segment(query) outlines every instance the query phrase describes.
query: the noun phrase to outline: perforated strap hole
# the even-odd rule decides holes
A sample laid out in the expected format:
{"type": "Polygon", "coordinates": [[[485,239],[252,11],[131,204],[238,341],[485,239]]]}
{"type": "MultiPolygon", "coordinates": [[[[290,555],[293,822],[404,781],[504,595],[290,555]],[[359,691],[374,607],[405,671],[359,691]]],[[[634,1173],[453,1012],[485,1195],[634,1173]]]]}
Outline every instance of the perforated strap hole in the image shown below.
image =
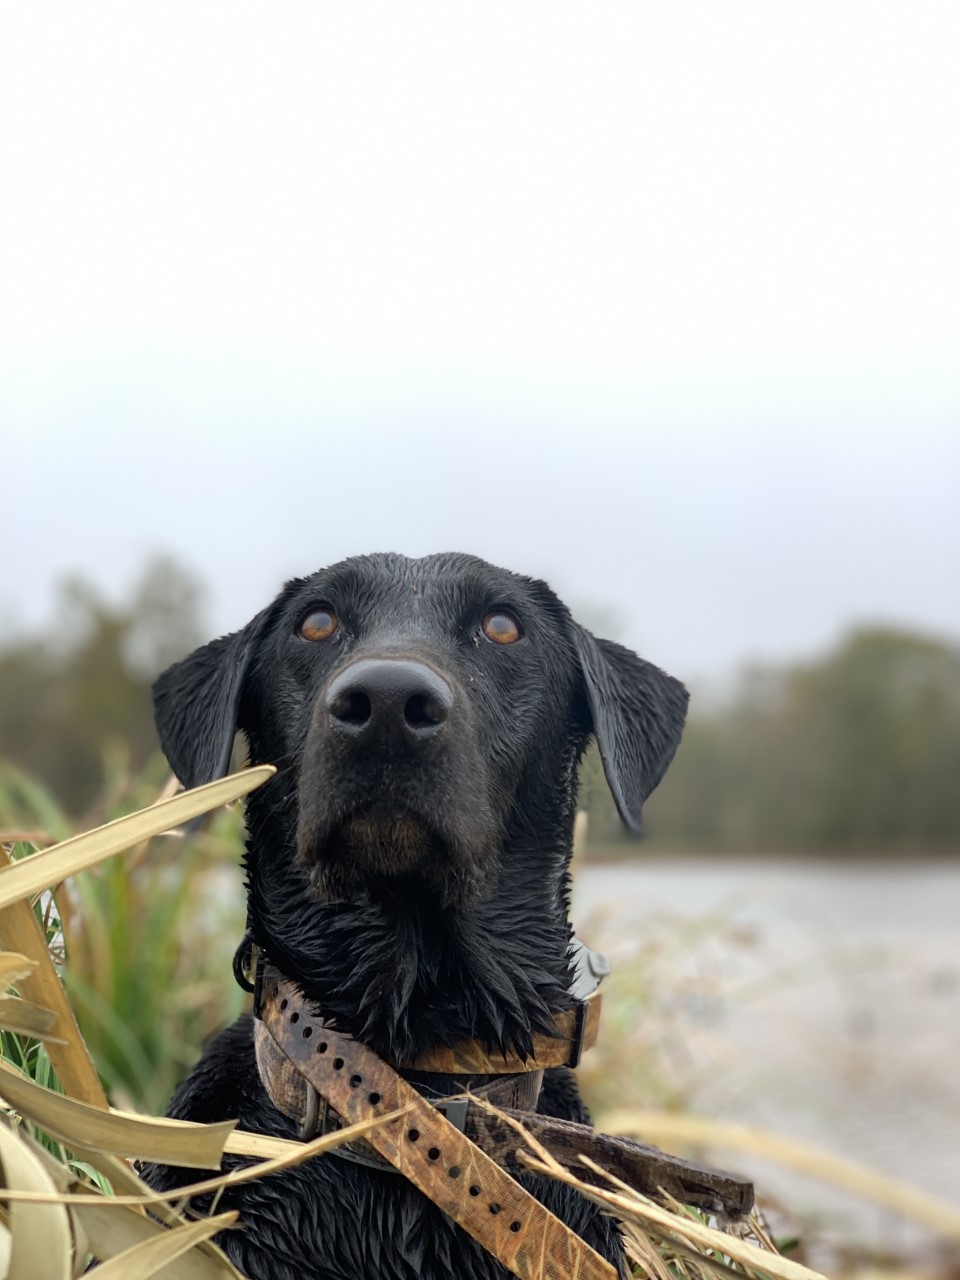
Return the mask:
{"type": "Polygon", "coordinates": [[[440,1149],[436,1147],[432,1147],[427,1150],[428,1157],[431,1161],[435,1161],[439,1159],[441,1154],[440,1149]]]}
{"type": "Polygon", "coordinates": [[[344,1060],[338,1057],[333,1060],[332,1066],[336,1070],[340,1070],[344,1065],[344,1060]]]}
{"type": "Polygon", "coordinates": [[[359,1087],[362,1083],[362,1076],[358,1074],[355,1074],[350,1077],[350,1086],[355,1088],[359,1087]]]}
{"type": "Polygon", "coordinates": [[[472,1197],[478,1197],[481,1192],[481,1188],[476,1185],[471,1185],[469,1188],[469,1195],[472,1197]]]}
{"type": "Polygon", "coordinates": [[[521,1224],[518,1220],[513,1220],[510,1224],[509,1228],[511,1232],[516,1233],[521,1230],[521,1224]]]}
{"type": "Polygon", "coordinates": [[[368,1094],[368,1100],[371,1105],[376,1106],[381,1100],[381,1095],[375,1091],[368,1094]]]}
{"type": "Polygon", "coordinates": [[[501,1211],[501,1207],[497,1202],[492,1202],[489,1206],[489,1210],[492,1215],[497,1215],[501,1211]]]}
{"type": "Polygon", "coordinates": [[[288,1001],[285,997],[280,1004],[280,1009],[282,1013],[287,1009],[288,1005],[288,1001]]]}
{"type": "Polygon", "coordinates": [[[316,1051],[318,1055],[322,1055],[326,1052],[328,1048],[328,1044],[324,1041],[320,1041],[317,1046],[316,1051]]]}
{"type": "Polygon", "coordinates": [[[409,1142],[416,1142],[419,1140],[420,1134],[416,1128],[411,1128],[406,1135],[409,1142]]]}
{"type": "Polygon", "coordinates": [[[290,1018],[291,1024],[295,1024],[299,1021],[300,1015],[298,1011],[292,1011],[290,1018]]]}
{"type": "Polygon", "coordinates": [[[310,1025],[306,1025],[302,1030],[302,1038],[307,1039],[311,1037],[313,1033],[313,1029],[310,1025]]]}
{"type": "Polygon", "coordinates": [[[448,1171],[448,1175],[451,1179],[455,1179],[459,1177],[461,1172],[460,1168],[457,1166],[451,1166],[448,1171]]]}

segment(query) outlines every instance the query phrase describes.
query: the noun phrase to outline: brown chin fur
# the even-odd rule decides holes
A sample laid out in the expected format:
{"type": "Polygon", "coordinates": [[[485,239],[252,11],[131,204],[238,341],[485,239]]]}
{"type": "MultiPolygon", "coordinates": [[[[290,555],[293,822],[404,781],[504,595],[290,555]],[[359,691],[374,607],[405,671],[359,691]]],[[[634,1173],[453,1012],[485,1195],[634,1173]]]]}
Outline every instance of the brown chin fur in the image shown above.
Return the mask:
{"type": "Polygon", "coordinates": [[[498,866],[496,858],[483,862],[459,859],[441,837],[409,812],[391,814],[363,815],[349,819],[336,829],[322,850],[317,849],[308,855],[301,844],[301,858],[307,866],[311,886],[322,900],[350,899],[365,894],[376,880],[407,881],[431,891],[443,907],[465,907],[485,896],[498,866]]]}
{"type": "Polygon", "coordinates": [[[431,835],[420,821],[407,812],[389,815],[361,816],[350,819],[341,827],[340,836],[347,851],[364,868],[375,873],[390,875],[402,874],[415,870],[429,856],[431,845],[431,835]]]}

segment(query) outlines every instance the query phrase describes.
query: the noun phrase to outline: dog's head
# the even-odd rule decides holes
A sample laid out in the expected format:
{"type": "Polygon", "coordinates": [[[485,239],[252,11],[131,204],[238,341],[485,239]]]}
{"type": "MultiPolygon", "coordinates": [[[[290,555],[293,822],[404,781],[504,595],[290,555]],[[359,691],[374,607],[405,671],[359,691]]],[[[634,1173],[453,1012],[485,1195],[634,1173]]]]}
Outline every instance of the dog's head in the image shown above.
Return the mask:
{"type": "Polygon", "coordinates": [[[263,839],[283,846],[323,897],[346,899],[402,882],[433,891],[443,904],[465,905],[483,898],[504,870],[512,837],[536,842],[544,831],[569,830],[573,815],[576,765],[591,732],[596,735],[608,783],[626,826],[640,830],[642,803],[660,780],[679,742],[688,697],[681,684],[619,645],[595,638],[572,620],[566,608],[544,583],[496,568],[471,556],[444,554],[414,560],[390,554],[354,558],[290,584],[242,630],[205,646],[165,672],[154,685],[156,719],[163,748],[177,775],[188,787],[208,781],[227,771],[236,730],[246,734],[251,761],[276,763],[279,775],[250,802],[263,839]]]}

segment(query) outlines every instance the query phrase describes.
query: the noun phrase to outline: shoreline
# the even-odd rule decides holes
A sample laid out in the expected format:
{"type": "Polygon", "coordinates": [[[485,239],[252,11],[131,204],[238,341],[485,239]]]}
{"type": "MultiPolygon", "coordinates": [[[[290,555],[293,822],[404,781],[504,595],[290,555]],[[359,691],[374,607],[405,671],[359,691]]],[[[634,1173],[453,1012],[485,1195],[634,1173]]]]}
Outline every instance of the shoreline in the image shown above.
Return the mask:
{"type": "Polygon", "coordinates": [[[899,866],[915,868],[926,865],[939,868],[955,863],[960,867],[960,849],[948,850],[837,852],[808,850],[772,851],[718,851],[648,844],[619,846],[613,845],[598,846],[596,850],[576,853],[574,861],[577,867],[632,866],[638,867],[665,863],[707,862],[720,868],[725,862],[741,864],[747,862],[761,864],[814,864],[821,867],[832,866],[850,868],[860,865],[866,868],[879,865],[894,867],[899,866]]]}

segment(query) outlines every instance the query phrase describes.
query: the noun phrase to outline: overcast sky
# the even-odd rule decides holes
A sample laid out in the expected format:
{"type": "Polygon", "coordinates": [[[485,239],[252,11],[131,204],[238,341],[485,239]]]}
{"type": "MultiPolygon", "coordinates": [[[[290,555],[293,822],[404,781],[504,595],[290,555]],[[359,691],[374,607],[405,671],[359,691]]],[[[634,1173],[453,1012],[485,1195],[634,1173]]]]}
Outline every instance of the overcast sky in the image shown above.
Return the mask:
{"type": "Polygon", "coordinates": [[[890,620],[960,636],[960,75],[960,7],[951,3],[458,4],[210,3],[42,3],[0,5],[0,419],[3,504],[0,627],[32,626],[48,618],[56,578],[77,569],[120,594],[151,549],[171,549],[209,582],[212,631],[241,625],[288,577],[357,551],[465,549],[550,580],[568,600],[617,617],[620,636],[679,675],[720,674],[743,660],[811,654],[855,620],[890,620]]]}

